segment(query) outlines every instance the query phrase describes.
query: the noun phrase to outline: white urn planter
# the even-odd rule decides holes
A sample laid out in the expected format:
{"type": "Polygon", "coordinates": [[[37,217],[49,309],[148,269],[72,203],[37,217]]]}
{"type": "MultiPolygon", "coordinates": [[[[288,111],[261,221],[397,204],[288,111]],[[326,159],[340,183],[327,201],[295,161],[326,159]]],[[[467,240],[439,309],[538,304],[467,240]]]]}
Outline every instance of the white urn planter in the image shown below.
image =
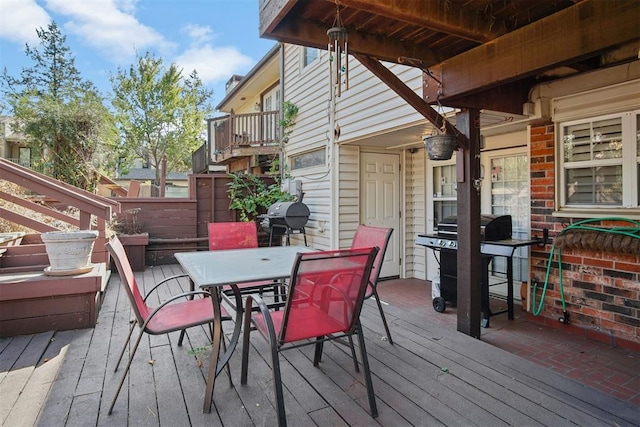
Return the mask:
{"type": "Polygon", "coordinates": [[[44,271],[46,275],[72,275],[85,273],[92,270],[91,257],[94,243],[98,236],[98,231],[94,230],[80,230],[76,231],[57,231],[42,233],[41,237],[46,249],[50,264],[44,271]]]}

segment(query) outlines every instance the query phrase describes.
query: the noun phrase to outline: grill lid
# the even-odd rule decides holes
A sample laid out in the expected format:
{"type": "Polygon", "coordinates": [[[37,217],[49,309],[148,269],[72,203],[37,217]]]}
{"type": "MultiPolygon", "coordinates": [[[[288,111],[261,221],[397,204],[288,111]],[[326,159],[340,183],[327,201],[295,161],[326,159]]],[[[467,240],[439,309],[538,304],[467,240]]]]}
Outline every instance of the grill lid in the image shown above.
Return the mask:
{"type": "MultiPolygon", "coordinates": [[[[488,215],[482,214],[480,220],[481,224],[481,228],[480,232],[482,241],[491,241],[511,239],[512,235],[512,217],[509,215],[488,215]]],[[[437,233],[439,236],[446,237],[453,239],[457,239],[457,216],[447,216],[437,226],[437,233]]]]}

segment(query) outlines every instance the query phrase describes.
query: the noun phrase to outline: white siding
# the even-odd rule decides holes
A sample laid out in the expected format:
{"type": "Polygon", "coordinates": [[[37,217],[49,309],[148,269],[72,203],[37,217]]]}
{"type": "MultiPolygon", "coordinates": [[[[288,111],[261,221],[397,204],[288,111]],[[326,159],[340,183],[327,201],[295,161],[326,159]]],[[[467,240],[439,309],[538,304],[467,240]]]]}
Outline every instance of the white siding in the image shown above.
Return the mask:
{"type": "MultiPolygon", "coordinates": [[[[355,60],[351,60],[350,88],[338,98],[336,119],[341,128],[341,137],[340,142],[355,140],[371,135],[387,132],[391,129],[401,128],[413,124],[427,121],[419,113],[363,66],[355,60]]],[[[389,67],[396,76],[421,95],[422,91],[421,71],[415,68],[394,64],[389,67]]]]}
{"type": "Polygon", "coordinates": [[[425,279],[425,251],[424,247],[415,245],[415,241],[418,234],[424,234],[426,230],[426,154],[424,149],[420,149],[414,154],[407,153],[404,171],[405,189],[405,264],[405,277],[425,279]]]}
{"type": "Polygon", "coordinates": [[[360,206],[359,193],[360,189],[359,180],[359,151],[358,147],[348,146],[339,146],[339,196],[338,200],[339,204],[339,248],[350,247],[354,235],[357,227],[360,222],[360,206]]]}

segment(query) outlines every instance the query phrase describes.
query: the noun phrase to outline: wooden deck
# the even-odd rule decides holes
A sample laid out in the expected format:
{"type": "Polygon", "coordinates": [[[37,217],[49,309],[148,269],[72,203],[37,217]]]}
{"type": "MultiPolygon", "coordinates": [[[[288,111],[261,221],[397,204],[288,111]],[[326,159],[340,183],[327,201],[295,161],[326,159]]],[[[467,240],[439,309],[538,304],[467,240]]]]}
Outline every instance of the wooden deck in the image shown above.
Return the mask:
{"type": "MultiPolygon", "coordinates": [[[[354,372],[348,349],[338,344],[327,344],[320,368],[314,368],[311,361],[313,347],[291,350],[281,355],[282,374],[285,387],[285,404],[290,425],[379,425],[388,426],[459,425],[463,426],[536,425],[639,425],[640,408],[583,385],[481,341],[429,322],[420,313],[386,306],[395,345],[390,345],[379,333],[384,330],[374,301],[368,300],[362,315],[379,413],[378,419],[371,419],[362,375],[354,372]]],[[[134,361],[134,365],[111,416],[106,414],[121,372],[113,373],[114,362],[127,333],[130,311],[117,274],[112,274],[95,329],[59,332],[0,339],[0,424],[7,425],[75,426],[102,425],[224,426],[277,425],[266,342],[256,334],[252,334],[249,379],[247,386],[239,385],[241,344],[231,360],[232,387],[225,371],[218,377],[211,414],[201,412],[209,348],[202,352],[203,364],[199,367],[195,354],[208,343],[203,328],[189,329],[187,342],[181,348],[177,346],[178,333],[144,339],[134,361]]],[[[140,286],[149,287],[163,277],[181,272],[178,265],[165,265],[137,273],[140,286]]],[[[180,285],[185,289],[189,286],[185,280],[180,285]]]]}

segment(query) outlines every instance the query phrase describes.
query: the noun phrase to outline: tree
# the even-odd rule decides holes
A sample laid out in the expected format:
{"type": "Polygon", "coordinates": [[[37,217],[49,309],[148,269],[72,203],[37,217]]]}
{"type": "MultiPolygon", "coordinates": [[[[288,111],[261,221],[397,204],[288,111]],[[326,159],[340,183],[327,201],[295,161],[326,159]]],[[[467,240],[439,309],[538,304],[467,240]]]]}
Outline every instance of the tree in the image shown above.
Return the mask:
{"type": "Polygon", "coordinates": [[[149,161],[151,167],[155,168],[155,184],[160,185],[160,166],[163,158],[166,158],[166,173],[173,171],[189,171],[191,164],[191,155],[202,143],[202,136],[206,129],[205,117],[212,112],[209,102],[213,92],[205,89],[195,70],[186,79],[180,70],[173,62],[167,69],[161,60],[148,52],[143,56],[137,56],[137,64],[131,66],[128,70],[118,69],[117,74],[110,76],[114,95],[112,103],[116,113],[116,122],[120,132],[125,155],[124,160],[125,167],[131,165],[133,160],[142,158],[149,161]]]}
{"type": "Polygon", "coordinates": [[[7,104],[16,120],[16,127],[27,137],[27,141],[33,152],[34,166],[53,177],[86,190],[93,191],[97,184],[97,166],[94,162],[94,155],[100,144],[112,141],[115,135],[111,113],[103,104],[103,99],[93,84],[83,79],[74,64],[74,58],[58,26],[53,22],[45,29],[36,29],[41,44],[37,47],[26,45],[25,54],[35,63],[32,67],[23,69],[19,78],[11,77],[5,68],[2,75],[2,88],[7,104]]]}

